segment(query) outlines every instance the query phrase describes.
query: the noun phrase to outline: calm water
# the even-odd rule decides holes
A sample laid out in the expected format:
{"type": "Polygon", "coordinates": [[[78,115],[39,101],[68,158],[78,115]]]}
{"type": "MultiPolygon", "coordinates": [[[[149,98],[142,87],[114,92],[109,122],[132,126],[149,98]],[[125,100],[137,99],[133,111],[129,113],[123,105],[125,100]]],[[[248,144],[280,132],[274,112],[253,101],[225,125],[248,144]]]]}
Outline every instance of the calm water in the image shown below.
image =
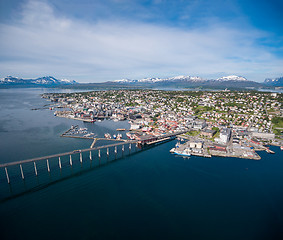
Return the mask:
{"type": "MultiPolygon", "coordinates": [[[[1,239],[283,239],[283,155],[279,148],[271,147],[277,154],[271,155],[261,151],[262,160],[258,161],[230,158],[206,158],[192,157],[184,159],[168,153],[176,142],[172,141],[137,153],[133,148],[131,155],[123,157],[119,151],[117,158],[106,159],[104,151],[101,161],[96,157],[91,165],[85,154],[83,164],[80,165],[78,158],[74,157],[74,165],[71,169],[66,159],[62,159],[63,165],[62,173],[59,170],[56,161],[51,162],[51,176],[47,172],[44,163],[39,164],[39,177],[35,178],[32,166],[23,166],[26,177],[25,183],[21,180],[18,169],[11,168],[11,188],[7,185],[3,169],[0,172],[0,198],[4,199],[12,193],[13,198],[0,201],[0,219],[1,239]]],[[[100,123],[88,124],[54,117],[51,110],[32,111],[31,108],[41,107],[48,103],[38,95],[47,90],[35,89],[9,89],[0,91],[0,139],[1,163],[88,147],[92,141],[60,138],[60,134],[68,129],[71,124],[78,124],[82,127],[87,127],[99,135],[105,132],[114,133],[117,127],[128,127],[127,122],[118,122],[104,121],[100,123]]]]}

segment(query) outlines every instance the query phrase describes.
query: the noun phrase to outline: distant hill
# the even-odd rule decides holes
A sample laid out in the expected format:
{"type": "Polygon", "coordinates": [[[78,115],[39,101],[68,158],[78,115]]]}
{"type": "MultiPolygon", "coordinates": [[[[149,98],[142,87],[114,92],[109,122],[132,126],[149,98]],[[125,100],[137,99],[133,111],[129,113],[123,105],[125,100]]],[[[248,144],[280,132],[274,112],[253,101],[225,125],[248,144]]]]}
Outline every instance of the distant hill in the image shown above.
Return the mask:
{"type": "Polygon", "coordinates": [[[0,86],[43,86],[47,87],[51,86],[68,85],[77,84],[77,82],[73,80],[64,79],[60,80],[55,78],[51,76],[47,76],[34,79],[24,79],[16,77],[8,76],[7,77],[0,79],[0,86]]]}
{"type": "Polygon", "coordinates": [[[206,79],[196,76],[179,76],[168,78],[145,78],[137,80],[135,79],[124,79],[118,80],[99,83],[79,83],[73,80],[62,79],[60,80],[51,76],[47,76],[34,79],[25,79],[9,76],[0,80],[0,88],[13,87],[58,87],[63,88],[86,89],[119,89],[123,88],[127,89],[140,88],[186,88],[219,89],[233,89],[237,90],[246,89],[271,88],[283,86],[283,78],[267,79],[262,83],[251,81],[242,76],[230,75],[231,76],[226,76],[216,79],[206,79]]]}
{"type": "Polygon", "coordinates": [[[283,77],[278,77],[280,78],[275,78],[273,79],[269,78],[265,79],[264,84],[270,86],[279,87],[283,87],[283,77]]]}
{"type": "Polygon", "coordinates": [[[248,88],[257,88],[262,86],[262,84],[257,82],[249,81],[244,77],[233,75],[227,76],[216,79],[204,79],[200,77],[186,76],[180,76],[169,78],[145,78],[138,80],[125,79],[112,81],[107,83],[112,84],[117,83],[121,86],[125,86],[150,87],[150,88],[155,87],[163,87],[186,88],[195,88],[199,87],[204,88],[231,88],[235,89],[248,88]]]}

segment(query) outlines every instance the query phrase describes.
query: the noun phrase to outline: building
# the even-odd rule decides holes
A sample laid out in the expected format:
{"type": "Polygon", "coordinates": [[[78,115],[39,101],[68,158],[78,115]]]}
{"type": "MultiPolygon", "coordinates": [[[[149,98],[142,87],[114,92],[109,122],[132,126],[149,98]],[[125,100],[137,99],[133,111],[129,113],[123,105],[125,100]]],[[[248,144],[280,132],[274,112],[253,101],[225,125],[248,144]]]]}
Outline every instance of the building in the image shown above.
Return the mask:
{"type": "Polygon", "coordinates": [[[216,141],[221,144],[227,144],[229,141],[231,137],[231,129],[229,128],[224,128],[220,131],[220,135],[219,138],[215,138],[215,142],[216,141]]]}
{"type": "Polygon", "coordinates": [[[205,136],[210,138],[214,137],[212,136],[217,132],[215,130],[205,129],[206,130],[202,130],[200,134],[201,136],[205,136]]]}
{"type": "Polygon", "coordinates": [[[202,119],[198,119],[194,121],[193,128],[199,130],[204,128],[205,126],[206,128],[206,121],[202,119]]]}
{"type": "Polygon", "coordinates": [[[275,134],[273,133],[266,133],[260,132],[262,133],[258,132],[252,132],[251,135],[253,137],[268,139],[273,139],[275,138],[275,134]]]}

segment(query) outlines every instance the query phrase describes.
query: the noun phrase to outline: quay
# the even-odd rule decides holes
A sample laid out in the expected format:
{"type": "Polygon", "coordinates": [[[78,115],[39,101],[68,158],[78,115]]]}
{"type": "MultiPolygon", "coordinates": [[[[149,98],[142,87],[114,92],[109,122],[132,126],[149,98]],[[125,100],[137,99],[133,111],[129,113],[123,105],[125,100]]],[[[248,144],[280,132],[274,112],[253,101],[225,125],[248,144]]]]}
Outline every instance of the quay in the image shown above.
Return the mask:
{"type": "Polygon", "coordinates": [[[257,146],[257,149],[246,148],[240,149],[242,148],[233,148],[232,144],[231,143],[231,139],[230,142],[226,144],[228,145],[219,146],[211,141],[206,139],[201,139],[196,136],[194,137],[183,135],[179,136],[184,139],[188,140],[186,143],[182,144],[178,144],[177,148],[173,149],[172,150],[173,154],[178,148],[177,152],[178,152],[182,153],[185,149],[191,155],[203,157],[210,157],[214,156],[221,157],[229,157],[249,159],[255,160],[259,160],[262,158],[254,151],[261,150],[265,150],[270,153],[272,153],[273,152],[266,147],[264,146],[257,146]]]}
{"type": "Polygon", "coordinates": [[[61,135],[61,137],[71,138],[84,139],[94,139],[94,137],[90,137],[80,136],[64,135],[61,135]]]}

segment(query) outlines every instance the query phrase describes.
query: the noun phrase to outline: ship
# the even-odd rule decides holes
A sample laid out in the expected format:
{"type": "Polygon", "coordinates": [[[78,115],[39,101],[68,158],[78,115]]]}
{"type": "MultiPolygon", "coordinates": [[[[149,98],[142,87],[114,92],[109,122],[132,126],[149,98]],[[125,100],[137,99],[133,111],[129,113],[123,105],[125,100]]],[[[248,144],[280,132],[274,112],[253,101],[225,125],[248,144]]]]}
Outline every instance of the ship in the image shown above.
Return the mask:
{"type": "Polygon", "coordinates": [[[186,156],[191,156],[191,150],[188,148],[183,149],[185,150],[180,150],[179,147],[180,146],[178,142],[175,147],[176,148],[173,148],[169,151],[172,153],[177,154],[175,155],[186,156]]]}
{"type": "Polygon", "coordinates": [[[175,149],[174,154],[182,156],[191,156],[191,150],[187,148],[186,149],[182,151],[176,150],[175,149]]]}

